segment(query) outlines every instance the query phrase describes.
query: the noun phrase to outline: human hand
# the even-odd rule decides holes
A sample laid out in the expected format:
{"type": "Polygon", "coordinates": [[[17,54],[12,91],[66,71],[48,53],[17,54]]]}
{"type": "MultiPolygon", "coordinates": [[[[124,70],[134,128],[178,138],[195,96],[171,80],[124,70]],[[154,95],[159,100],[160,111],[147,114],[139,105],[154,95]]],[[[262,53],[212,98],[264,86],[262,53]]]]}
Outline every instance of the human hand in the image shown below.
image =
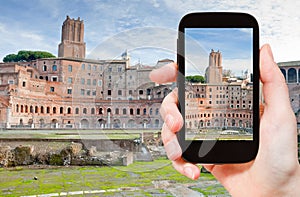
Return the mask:
{"type": "MultiPolygon", "coordinates": [[[[300,169],[298,160],[297,143],[297,128],[295,116],[291,108],[287,86],[284,78],[280,70],[274,61],[271,49],[269,45],[265,45],[261,48],[260,55],[260,78],[263,85],[263,95],[265,100],[263,113],[260,120],[260,144],[258,153],[256,159],[250,162],[241,164],[207,165],[203,165],[207,170],[211,172],[232,195],[237,196],[294,196],[300,193],[300,169]]],[[[176,134],[183,125],[183,119],[177,107],[178,98],[177,89],[174,89],[163,101],[160,112],[165,122],[162,129],[162,138],[168,157],[172,162],[174,168],[182,174],[192,179],[197,179],[200,175],[200,170],[197,165],[187,162],[181,158],[182,151],[177,140],[176,134]]],[[[163,83],[176,81],[177,71],[177,65],[174,63],[152,71],[150,74],[150,79],[158,83],[163,83]]]]}

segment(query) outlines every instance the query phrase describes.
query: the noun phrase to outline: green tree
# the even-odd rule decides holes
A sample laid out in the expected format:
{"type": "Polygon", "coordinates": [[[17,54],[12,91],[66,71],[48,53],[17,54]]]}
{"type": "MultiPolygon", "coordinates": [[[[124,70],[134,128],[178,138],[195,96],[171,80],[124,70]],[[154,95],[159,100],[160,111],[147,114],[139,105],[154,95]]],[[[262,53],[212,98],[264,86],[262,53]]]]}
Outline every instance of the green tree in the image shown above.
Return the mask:
{"type": "Polygon", "coordinates": [[[36,59],[45,58],[54,58],[56,57],[52,54],[48,52],[42,51],[30,51],[22,50],[15,54],[10,54],[6,55],[3,59],[3,62],[14,62],[23,61],[28,62],[36,59]]]}
{"type": "Polygon", "coordinates": [[[205,78],[203,76],[197,75],[193,75],[195,76],[186,76],[186,81],[193,83],[205,83],[205,78]]]}

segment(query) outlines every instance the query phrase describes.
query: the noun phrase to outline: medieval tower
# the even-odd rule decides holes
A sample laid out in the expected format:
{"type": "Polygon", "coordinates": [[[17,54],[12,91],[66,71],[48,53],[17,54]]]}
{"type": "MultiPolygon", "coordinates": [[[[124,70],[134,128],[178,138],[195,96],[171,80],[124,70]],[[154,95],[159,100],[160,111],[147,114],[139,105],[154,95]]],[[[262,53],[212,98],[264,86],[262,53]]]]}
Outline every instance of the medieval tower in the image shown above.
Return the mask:
{"type": "Polygon", "coordinates": [[[206,83],[211,84],[218,84],[222,83],[222,56],[221,52],[217,51],[216,53],[212,48],[212,50],[209,56],[209,65],[206,70],[205,76],[206,80],[206,83]]]}
{"type": "Polygon", "coordinates": [[[86,45],[84,41],[84,24],[82,19],[81,21],[79,17],[76,21],[75,19],[70,19],[69,15],[63,23],[62,28],[61,44],[60,42],[58,52],[58,57],[76,58],[80,58],[84,59],[85,55],[86,45]]]}

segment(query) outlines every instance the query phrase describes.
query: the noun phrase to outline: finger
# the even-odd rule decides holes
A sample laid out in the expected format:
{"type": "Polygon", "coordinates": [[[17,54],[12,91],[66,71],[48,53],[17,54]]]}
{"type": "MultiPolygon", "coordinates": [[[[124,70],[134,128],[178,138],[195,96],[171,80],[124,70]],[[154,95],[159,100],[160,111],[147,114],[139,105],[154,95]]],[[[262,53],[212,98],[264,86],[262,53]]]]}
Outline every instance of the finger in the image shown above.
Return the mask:
{"type": "Polygon", "coordinates": [[[175,133],[170,130],[166,124],[164,124],[162,128],[162,139],[166,153],[169,159],[173,161],[173,160],[177,160],[177,159],[181,158],[182,152],[181,148],[177,139],[177,137],[175,133]]]}
{"type": "Polygon", "coordinates": [[[175,63],[171,63],[156,69],[152,70],[149,75],[149,77],[152,81],[160,84],[163,83],[171,82],[175,82],[177,77],[177,64],[175,63]]]}
{"type": "Polygon", "coordinates": [[[176,87],[171,93],[167,95],[162,103],[160,110],[160,113],[164,121],[167,125],[171,131],[176,132],[180,130],[183,125],[183,119],[181,114],[178,109],[177,105],[178,101],[178,90],[176,87]]]}
{"type": "Polygon", "coordinates": [[[181,158],[180,159],[173,161],[172,162],[174,168],[180,173],[186,176],[191,179],[195,180],[199,178],[200,174],[200,170],[199,167],[194,164],[189,163],[185,161],[181,158]]]}
{"type": "Polygon", "coordinates": [[[274,63],[273,55],[271,49],[269,45],[265,45],[261,48],[260,57],[261,55],[260,60],[261,61],[260,66],[260,77],[263,84],[263,93],[266,107],[268,107],[278,114],[282,114],[277,112],[282,111],[283,108],[287,108],[290,109],[290,102],[289,98],[288,89],[284,78],[279,68],[275,62],[274,63]],[[282,107],[277,107],[280,106],[282,107]]]}

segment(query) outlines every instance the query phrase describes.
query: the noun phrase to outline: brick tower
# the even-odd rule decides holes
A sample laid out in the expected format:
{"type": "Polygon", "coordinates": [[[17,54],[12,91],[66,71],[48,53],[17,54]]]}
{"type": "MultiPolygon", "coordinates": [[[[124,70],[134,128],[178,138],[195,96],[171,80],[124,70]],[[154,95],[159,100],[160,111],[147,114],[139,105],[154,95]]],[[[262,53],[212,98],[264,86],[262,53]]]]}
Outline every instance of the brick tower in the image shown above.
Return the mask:
{"type": "Polygon", "coordinates": [[[206,83],[211,84],[218,84],[222,83],[222,56],[221,52],[217,51],[216,53],[214,50],[212,50],[209,56],[209,65],[206,70],[205,76],[206,80],[206,83]]]}
{"type": "Polygon", "coordinates": [[[79,16],[77,20],[73,19],[71,19],[68,15],[62,26],[62,31],[61,42],[59,45],[58,53],[58,57],[62,57],[81,58],[85,58],[86,45],[84,41],[84,25],[83,20],[80,20],[79,16]]]}

